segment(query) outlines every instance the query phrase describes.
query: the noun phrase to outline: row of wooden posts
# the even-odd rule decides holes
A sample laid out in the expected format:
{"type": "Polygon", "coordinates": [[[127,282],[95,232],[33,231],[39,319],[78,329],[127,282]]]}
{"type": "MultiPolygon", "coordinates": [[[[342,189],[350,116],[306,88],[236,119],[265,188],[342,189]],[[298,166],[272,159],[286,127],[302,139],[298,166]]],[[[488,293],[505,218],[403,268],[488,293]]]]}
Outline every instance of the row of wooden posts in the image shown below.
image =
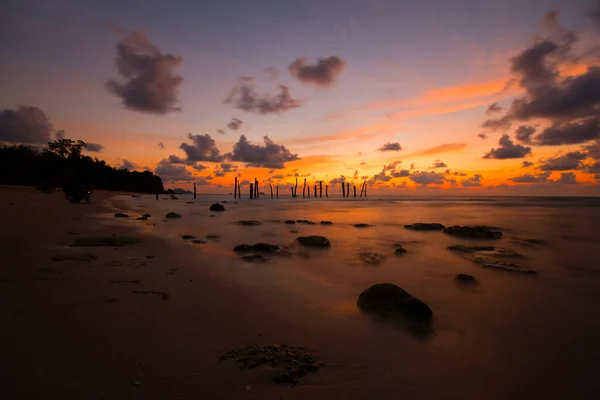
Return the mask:
{"type": "MultiPolygon", "coordinates": [[[[257,198],[258,200],[260,194],[259,189],[259,184],[257,179],[254,179],[254,183],[249,183],[249,199],[257,198]]],[[[314,185],[314,197],[323,198],[323,181],[320,181],[314,185]]],[[[241,184],[239,179],[235,176],[234,189],[234,198],[242,198],[241,189],[241,184]]],[[[310,183],[307,187],[307,182],[305,178],[302,190],[302,197],[311,198],[311,192],[310,183]]],[[[342,197],[350,197],[350,183],[341,182],[342,193],[342,197]]],[[[270,194],[270,198],[279,198],[279,190],[278,186],[275,186],[275,195],[273,189],[273,185],[269,182],[270,194]]],[[[367,197],[367,184],[366,179],[361,186],[360,197],[367,197]]],[[[292,197],[297,197],[298,184],[298,180],[296,177],[296,185],[290,188],[292,197]]],[[[328,189],[329,185],[325,185],[325,197],[329,198],[329,193],[328,189]]],[[[357,197],[357,190],[356,185],[353,185],[353,197],[357,197]]],[[[195,193],[195,186],[194,188],[194,195],[195,193]]]]}

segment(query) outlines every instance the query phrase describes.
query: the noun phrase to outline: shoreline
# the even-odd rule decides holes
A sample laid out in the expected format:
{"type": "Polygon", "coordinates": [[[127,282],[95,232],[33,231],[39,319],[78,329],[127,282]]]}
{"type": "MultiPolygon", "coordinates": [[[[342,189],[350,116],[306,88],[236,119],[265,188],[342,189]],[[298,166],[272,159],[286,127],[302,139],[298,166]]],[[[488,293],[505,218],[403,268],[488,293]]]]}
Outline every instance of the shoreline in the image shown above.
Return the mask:
{"type": "MultiPolygon", "coordinates": [[[[210,219],[206,200],[195,203],[114,199],[115,192],[95,192],[90,205],[69,204],[60,193],[45,195],[28,188],[0,188],[0,218],[12,226],[0,236],[0,312],[7,317],[0,335],[0,351],[8,356],[7,391],[10,398],[103,399],[107,398],[180,399],[201,397],[214,399],[327,398],[333,399],[482,397],[501,400],[521,393],[548,398],[584,398],[598,389],[595,376],[598,323],[593,317],[599,294],[595,271],[562,269],[558,265],[585,267],[585,258],[595,254],[586,242],[574,238],[566,248],[553,236],[548,247],[518,249],[530,256],[521,260],[541,274],[534,277],[481,269],[448,252],[445,246],[457,241],[440,233],[416,233],[388,223],[390,213],[364,208],[330,215],[334,226],[304,225],[291,227],[303,234],[326,234],[335,245],[327,252],[294,252],[294,257],[274,258],[264,264],[244,263],[231,250],[235,244],[265,241],[285,245],[296,237],[287,224],[267,222],[276,217],[319,218],[334,211],[298,207],[267,210],[258,202],[229,204],[225,213],[210,219]],[[356,299],[364,289],[377,282],[394,282],[428,303],[434,312],[433,336],[422,341],[404,329],[368,317],[356,308],[356,299]],[[273,383],[269,369],[239,370],[233,361],[218,362],[220,356],[236,347],[257,344],[283,344],[307,348],[326,365],[302,379],[297,387],[273,383]],[[356,251],[389,251],[392,241],[417,239],[403,258],[388,257],[381,266],[366,266],[356,262],[356,251]],[[141,242],[120,247],[67,247],[74,239],[113,235],[138,238],[141,242]],[[472,287],[459,287],[453,280],[457,272],[473,272],[482,283],[472,287]],[[196,246],[180,238],[188,233],[201,237],[217,232],[221,239],[196,246]],[[136,221],[132,212],[127,220],[113,218],[114,210],[155,213],[148,221],[136,221]],[[244,228],[233,222],[255,212],[264,225],[244,228]],[[164,211],[182,210],[183,219],[162,223],[164,211]],[[373,228],[358,231],[349,222],[374,222],[369,218],[380,218],[373,228]]],[[[435,218],[448,212],[421,207],[435,218]]],[[[519,213],[508,220],[501,210],[502,222],[521,221],[519,213]]],[[[414,220],[413,210],[395,222],[414,220]]],[[[448,215],[454,221],[466,220],[470,215],[448,215]]]]}

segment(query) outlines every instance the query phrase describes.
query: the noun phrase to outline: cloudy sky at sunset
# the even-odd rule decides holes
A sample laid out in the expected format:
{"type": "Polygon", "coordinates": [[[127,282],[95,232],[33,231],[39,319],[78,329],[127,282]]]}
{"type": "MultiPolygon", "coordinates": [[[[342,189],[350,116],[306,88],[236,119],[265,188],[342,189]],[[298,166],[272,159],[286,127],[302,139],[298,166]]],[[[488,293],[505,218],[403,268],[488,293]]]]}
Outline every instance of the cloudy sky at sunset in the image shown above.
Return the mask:
{"type": "Polygon", "coordinates": [[[9,0],[0,6],[1,53],[0,142],[39,145],[62,135],[90,143],[88,154],[115,166],[157,172],[168,187],[189,187],[196,181],[201,192],[224,193],[232,191],[234,176],[282,185],[306,178],[310,181],[369,183],[372,193],[502,195],[600,195],[600,1],[584,0],[308,0],[302,1],[264,0],[172,1],[9,0]],[[43,124],[45,115],[53,127],[43,124]]]}

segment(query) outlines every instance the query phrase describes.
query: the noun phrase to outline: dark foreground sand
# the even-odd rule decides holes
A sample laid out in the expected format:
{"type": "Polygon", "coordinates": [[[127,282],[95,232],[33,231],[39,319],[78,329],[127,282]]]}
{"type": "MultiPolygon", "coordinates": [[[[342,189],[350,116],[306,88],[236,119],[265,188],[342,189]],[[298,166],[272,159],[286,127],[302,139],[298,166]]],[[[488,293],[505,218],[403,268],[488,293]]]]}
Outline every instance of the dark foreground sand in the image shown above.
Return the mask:
{"type": "MultiPolygon", "coordinates": [[[[599,387],[598,317],[595,286],[571,293],[571,283],[540,277],[530,281],[496,272],[477,272],[488,285],[470,292],[460,291],[443,272],[429,273],[421,291],[434,308],[435,337],[425,341],[356,313],[354,288],[338,288],[350,300],[335,313],[320,311],[317,293],[301,293],[243,282],[250,274],[233,278],[221,261],[182,245],[181,240],[164,240],[135,229],[135,222],[123,224],[111,217],[118,203],[106,201],[116,193],[95,193],[93,205],[69,205],[60,194],[43,195],[30,188],[0,188],[0,316],[0,352],[2,363],[0,397],[8,399],[321,399],[476,398],[593,398],[599,387]],[[254,343],[281,343],[309,347],[327,365],[318,372],[305,377],[297,387],[273,383],[268,369],[238,370],[233,362],[217,362],[223,353],[235,347],[254,343]],[[67,248],[76,238],[113,235],[138,237],[142,242],[124,247],[67,248]],[[168,294],[166,301],[160,294],[133,294],[132,290],[150,290],[168,294]],[[516,282],[526,282],[524,288],[515,290],[516,282]]],[[[319,283],[323,287],[336,287],[336,278],[328,278],[319,283]]],[[[284,274],[287,263],[275,265],[284,274]]],[[[159,223],[162,217],[144,224],[159,223]]],[[[409,274],[404,282],[412,285],[409,274]]]]}

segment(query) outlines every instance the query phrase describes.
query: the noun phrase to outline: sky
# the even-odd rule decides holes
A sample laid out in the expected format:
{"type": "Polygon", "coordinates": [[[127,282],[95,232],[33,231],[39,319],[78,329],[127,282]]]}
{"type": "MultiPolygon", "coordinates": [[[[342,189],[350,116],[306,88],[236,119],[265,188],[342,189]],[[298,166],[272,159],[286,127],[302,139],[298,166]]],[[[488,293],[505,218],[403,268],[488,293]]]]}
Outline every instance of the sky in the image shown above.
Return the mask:
{"type": "Polygon", "coordinates": [[[600,0],[498,0],[482,1],[460,0],[341,0],[289,2],[264,0],[158,1],[7,0],[0,5],[0,143],[42,145],[56,138],[82,139],[88,143],[88,155],[102,159],[115,167],[154,171],[168,187],[190,188],[194,182],[203,193],[231,193],[234,179],[284,186],[306,179],[312,185],[319,180],[339,191],[339,182],[368,183],[371,193],[391,194],[490,195],[600,195],[600,0]]]}

